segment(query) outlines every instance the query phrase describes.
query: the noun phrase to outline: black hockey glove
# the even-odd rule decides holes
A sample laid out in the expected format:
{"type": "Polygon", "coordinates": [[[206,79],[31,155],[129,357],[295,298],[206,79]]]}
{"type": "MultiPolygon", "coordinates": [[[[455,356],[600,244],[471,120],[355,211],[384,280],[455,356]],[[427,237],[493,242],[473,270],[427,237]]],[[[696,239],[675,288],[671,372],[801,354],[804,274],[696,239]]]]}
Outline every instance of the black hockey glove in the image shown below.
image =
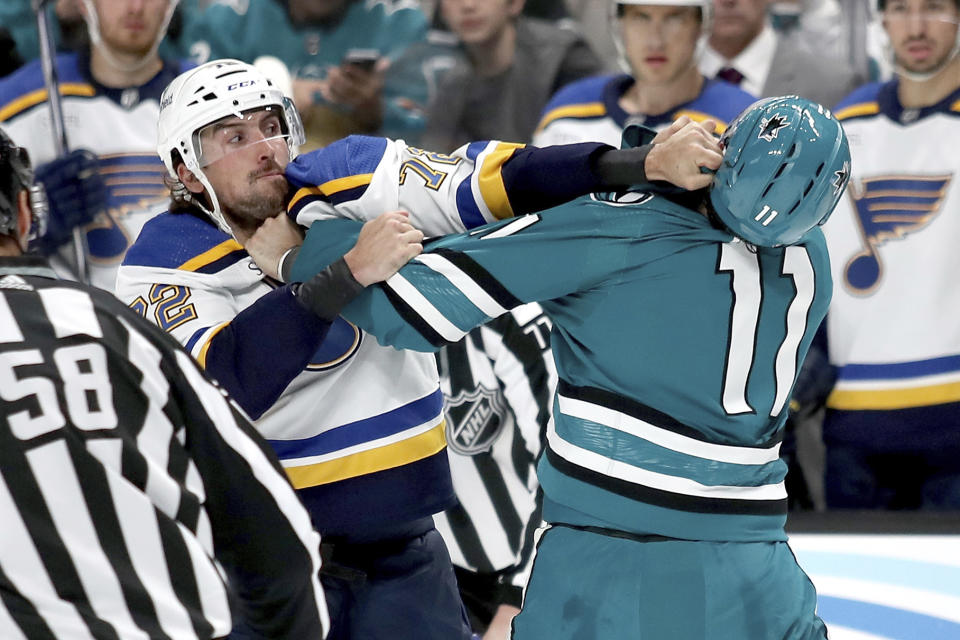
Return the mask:
{"type": "Polygon", "coordinates": [[[44,255],[48,255],[71,240],[73,229],[90,223],[105,207],[107,194],[105,184],[99,170],[99,161],[96,155],[84,149],[77,149],[62,157],[36,168],[36,182],[43,184],[46,190],[50,208],[46,233],[34,241],[33,246],[44,255]]]}

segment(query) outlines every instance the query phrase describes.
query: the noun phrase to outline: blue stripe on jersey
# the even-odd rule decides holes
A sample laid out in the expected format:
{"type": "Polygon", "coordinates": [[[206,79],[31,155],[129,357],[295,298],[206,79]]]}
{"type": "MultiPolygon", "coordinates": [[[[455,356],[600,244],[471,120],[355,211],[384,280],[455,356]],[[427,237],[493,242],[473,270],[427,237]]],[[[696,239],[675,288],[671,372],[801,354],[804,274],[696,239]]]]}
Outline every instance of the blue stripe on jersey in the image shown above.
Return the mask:
{"type": "Polygon", "coordinates": [[[286,459],[322,455],[342,450],[346,448],[390,436],[435,419],[442,410],[443,402],[442,393],[439,389],[429,395],[388,412],[373,417],[342,425],[328,431],[309,438],[293,440],[269,440],[280,459],[286,459]]]}
{"type": "Polygon", "coordinates": [[[202,328],[195,331],[184,345],[185,350],[189,353],[192,353],[192,350],[200,338],[202,334],[211,328],[211,326],[207,326],[202,328]]]}
{"type": "Polygon", "coordinates": [[[869,103],[875,103],[879,92],[884,83],[875,82],[860,86],[853,91],[839,102],[833,110],[839,119],[845,119],[841,115],[843,110],[854,105],[869,103]]]}
{"type": "Polygon", "coordinates": [[[231,238],[201,214],[194,215],[189,213],[164,213],[148,221],[144,226],[136,241],[127,252],[123,262],[124,266],[143,266],[174,269],[231,238]]]}
{"type": "Polygon", "coordinates": [[[556,92],[544,108],[544,114],[559,107],[596,101],[610,81],[617,78],[623,81],[627,74],[603,74],[582,79],[566,85],[556,92]]]}
{"type": "MultiPolygon", "coordinates": [[[[472,187],[472,173],[464,179],[457,188],[456,201],[458,210],[461,220],[467,229],[472,228],[485,224],[486,221],[476,203],[472,187]]],[[[488,142],[475,142],[468,145],[466,155],[472,162],[476,162],[477,157],[487,146],[488,142]]],[[[475,167],[474,172],[479,172],[479,167],[475,167]]]]}
{"type": "Polygon", "coordinates": [[[352,135],[322,148],[300,155],[287,166],[286,177],[296,188],[313,187],[351,176],[373,173],[383,157],[388,143],[386,138],[352,135]]]}
{"type": "Polygon", "coordinates": [[[875,364],[849,364],[838,368],[838,379],[847,380],[875,380],[900,379],[955,372],[960,371],[960,355],[954,355],[913,362],[875,364]]]}
{"type": "MultiPolygon", "coordinates": [[[[45,89],[44,77],[40,60],[36,59],[25,64],[0,82],[0,110],[6,107],[13,101],[34,91],[45,89]]],[[[77,61],[77,53],[65,53],[56,56],[55,61],[59,83],[63,84],[80,83],[89,84],[89,80],[80,73],[77,61]]]]}

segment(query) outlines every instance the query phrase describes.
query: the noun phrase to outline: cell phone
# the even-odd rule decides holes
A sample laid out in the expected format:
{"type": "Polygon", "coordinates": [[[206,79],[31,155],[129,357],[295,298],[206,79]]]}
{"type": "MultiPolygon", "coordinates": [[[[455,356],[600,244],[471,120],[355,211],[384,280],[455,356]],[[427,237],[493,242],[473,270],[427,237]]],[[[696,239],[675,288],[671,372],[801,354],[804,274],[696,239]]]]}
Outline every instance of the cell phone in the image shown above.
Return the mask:
{"type": "Polygon", "coordinates": [[[354,65],[368,71],[372,70],[380,57],[379,51],[375,49],[367,49],[355,48],[347,51],[344,56],[341,62],[342,65],[354,65]]]}

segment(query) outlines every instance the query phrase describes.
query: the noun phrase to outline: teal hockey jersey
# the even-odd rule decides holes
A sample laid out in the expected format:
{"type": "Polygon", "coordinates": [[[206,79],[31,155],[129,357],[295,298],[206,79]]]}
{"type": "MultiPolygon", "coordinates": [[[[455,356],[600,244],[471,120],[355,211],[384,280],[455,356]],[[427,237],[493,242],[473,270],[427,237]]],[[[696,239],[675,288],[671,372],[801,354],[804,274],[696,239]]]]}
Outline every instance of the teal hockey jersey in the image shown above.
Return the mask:
{"type": "MultiPolygon", "coordinates": [[[[790,395],[800,364],[828,307],[832,288],[827,251],[819,228],[800,246],[755,250],[710,224],[706,217],[661,197],[636,192],[607,197],[594,195],[548,211],[490,225],[428,243],[424,252],[385,283],[369,288],[342,313],[385,345],[427,351],[462,338],[470,329],[527,301],[539,301],[555,325],[551,341],[560,382],[545,451],[538,467],[547,520],[687,539],[725,541],[783,540],[786,514],[785,467],[778,454],[790,395]]],[[[360,229],[358,223],[345,220],[318,226],[309,233],[292,272],[296,279],[305,279],[339,255],[337,246],[360,229]]]]}

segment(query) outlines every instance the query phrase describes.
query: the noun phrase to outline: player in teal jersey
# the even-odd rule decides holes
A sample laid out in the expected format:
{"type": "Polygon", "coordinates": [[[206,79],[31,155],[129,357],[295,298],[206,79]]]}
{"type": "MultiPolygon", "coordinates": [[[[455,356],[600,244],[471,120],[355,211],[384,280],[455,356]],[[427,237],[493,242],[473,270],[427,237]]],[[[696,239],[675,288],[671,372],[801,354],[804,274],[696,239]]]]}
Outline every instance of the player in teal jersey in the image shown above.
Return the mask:
{"type": "MultiPolygon", "coordinates": [[[[560,381],[546,447],[537,472],[545,494],[544,519],[551,525],[541,540],[521,614],[514,620],[514,638],[525,640],[675,638],[684,640],[825,639],[825,626],[815,612],[815,591],[786,544],[785,466],[777,454],[795,376],[831,298],[832,284],[824,238],[820,229],[841,196],[849,176],[849,152],[843,129],[827,109],[798,97],[763,100],[745,110],[724,135],[725,158],[709,190],[668,195],[633,191],[589,196],[546,212],[439,239],[383,285],[367,289],[343,313],[384,344],[426,351],[460,339],[468,330],[525,301],[539,301],[555,324],[551,341],[560,381]]],[[[343,253],[354,239],[357,222],[339,221],[312,226],[289,275],[301,280],[343,253]]]]}
{"type": "Polygon", "coordinates": [[[306,127],[309,147],[321,146],[352,133],[378,133],[395,138],[404,138],[407,131],[422,128],[422,117],[407,107],[405,87],[390,83],[383,89],[387,68],[409,45],[425,40],[428,27],[426,17],[414,3],[401,0],[328,0],[322,3],[311,0],[248,0],[244,2],[218,0],[198,14],[192,15],[185,25],[182,40],[191,43],[190,56],[199,62],[221,58],[236,58],[250,63],[262,56],[275,56],[287,66],[293,79],[295,98],[306,127]]]}

